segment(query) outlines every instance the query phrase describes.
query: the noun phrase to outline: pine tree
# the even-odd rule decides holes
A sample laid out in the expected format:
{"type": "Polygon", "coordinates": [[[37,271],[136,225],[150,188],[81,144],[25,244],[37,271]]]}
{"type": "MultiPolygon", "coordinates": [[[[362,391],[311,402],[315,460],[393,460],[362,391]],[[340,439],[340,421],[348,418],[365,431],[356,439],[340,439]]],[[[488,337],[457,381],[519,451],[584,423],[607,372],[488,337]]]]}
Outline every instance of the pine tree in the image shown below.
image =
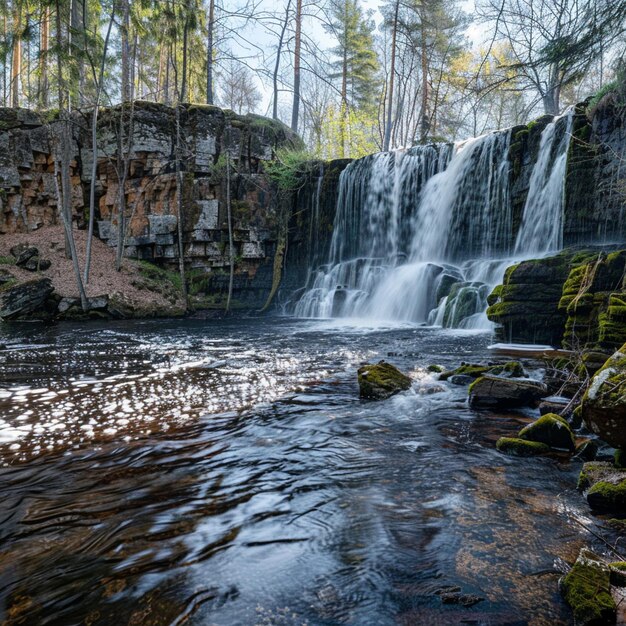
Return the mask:
{"type": "Polygon", "coordinates": [[[379,68],[378,58],[374,49],[372,32],[374,23],[366,18],[357,0],[330,0],[330,20],[325,29],[334,35],[339,44],[331,51],[336,58],[332,65],[335,71],[330,77],[341,80],[340,94],[341,98],[342,122],[340,137],[341,147],[340,151],[342,158],[348,152],[346,144],[350,110],[354,108],[360,110],[371,110],[375,105],[378,93],[379,83],[377,76],[379,68]]]}

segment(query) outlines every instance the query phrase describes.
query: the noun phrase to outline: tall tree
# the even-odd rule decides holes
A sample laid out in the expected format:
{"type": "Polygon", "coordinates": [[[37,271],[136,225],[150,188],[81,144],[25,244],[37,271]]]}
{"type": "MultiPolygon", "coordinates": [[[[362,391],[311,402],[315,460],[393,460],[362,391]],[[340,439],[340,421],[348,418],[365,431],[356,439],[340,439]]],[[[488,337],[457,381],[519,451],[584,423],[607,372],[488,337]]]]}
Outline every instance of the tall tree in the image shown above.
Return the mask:
{"type": "Polygon", "coordinates": [[[300,104],[301,65],[302,43],[302,0],[295,0],[296,4],[295,17],[294,15],[295,25],[294,63],[293,94],[293,100],[291,124],[291,129],[297,133],[298,127],[300,104]]]}
{"type": "Polygon", "coordinates": [[[338,45],[331,50],[336,60],[332,64],[334,69],[333,78],[340,80],[341,115],[340,136],[340,155],[344,158],[349,150],[347,144],[350,109],[366,110],[374,105],[378,88],[377,74],[379,67],[378,58],[374,49],[372,32],[374,27],[373,23],[365,17],[358,0],[330,0],[329,19],[325,26],[326,30],[336,38],[338,45]]]}

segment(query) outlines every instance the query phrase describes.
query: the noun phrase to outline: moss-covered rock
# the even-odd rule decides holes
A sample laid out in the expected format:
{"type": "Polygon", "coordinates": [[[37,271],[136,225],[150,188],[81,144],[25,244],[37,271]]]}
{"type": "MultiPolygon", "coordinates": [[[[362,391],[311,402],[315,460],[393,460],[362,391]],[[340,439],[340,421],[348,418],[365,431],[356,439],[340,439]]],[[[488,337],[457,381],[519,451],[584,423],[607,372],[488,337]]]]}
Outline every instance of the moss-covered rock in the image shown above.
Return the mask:
{"type": "Polygon", "coordinates": [[[440,365],[434,364],[432,364],[427,367],[427,371],[433,373],[443,373],[446,371],[444,367],[440,365]]]}
{"type": "Polygon", "coordinates": [[[582,492],[588,489],[595,483],[606,480],[611,480],[618,482],[622,479],[622,475],[616,471],[612,463],[604,461],[595,461],[591,462],[586,462],[583,466],[579,475],[577,489],[582,492]]]}
{"type": "Polygon", "coordinates": [[[561,417],[555,414],[546,414],[522,429],[519,434],[520,438],[525,440],[543,443],[552,448],[561,449],[572,451],[575,449],[575,441],[568,423],[561,417]]]}
{"type": "Polygon", "coordinates": [[[548,395],[547,387],[542,383],[534,380],[512,379],[488,375],[477,379],[469,388],[469,405],[474,408],[511,408],[534,405],[542,398],[548,395]]]}
{"type": "Polygon", "coordinates": [[[454,376],[468,376],[475,379],[488,374],[495,376],[500,376],[512,378],[517,378],[528,377],[521,363],[517,361],[510,361],[508,362],[494,365],[490,365],[463,363],[456,369],[444,372],[439,379],[446,380],[454,376]]]}
{"type": "Polygon", "coordinates": [[[626,469],[626,452],[621,449],[617,449],[614,454],[614,464],[616,468],[622,469],[626,469]]]}
{"type": "Polygon", "coordinates": [[[411,379],[394,366],[382,360],[377,364],[369,364],[361,367],[358,371],[358,380],[360,391],[360,396],[369,399],[384,399],[401,391],[409,389],[411,385],[411,379]]]}
{"type": "Polygon", "coordinates": [[[626,561],[618,561],[616,562],[612,562],[608,564],[610,571],[610,578],[611,584],[620,587],[626,587],[626,561]]]}
{"type": "Polygon", "coordinates": [[[592,379],[581,403],[581,412],[583,420],[589,429],[609,444],[617,448],[626,448],[626,344],[616,352],[596,374],[592,379]]]}
{"type": "Polygon", "coordinates": [[[626,477],[622,481],[616,484],[602,481],[596,483],[587,491],[586,496],[588,504],[593,508],[602,511],[607,511],[621,515],[626,513],[626,477]]]}
{"type": "Polygon", "coordinates": [[[496,443],[497,450],[503,453],[514,456],[527,457],[534,456],[549,452],[549,446],[543,443],[523,439],[519,438],[501,437],[496,443]]]}
{"type": "Polygon", "coordinates": [[[594,626],[614,623],[616,618],[616,606],[610,591],[610,569],[601,559],[588,550],[582,549],[573,567],[561,581],[560,586],[564,598],[573,611],[576,626],[594,626]]]}

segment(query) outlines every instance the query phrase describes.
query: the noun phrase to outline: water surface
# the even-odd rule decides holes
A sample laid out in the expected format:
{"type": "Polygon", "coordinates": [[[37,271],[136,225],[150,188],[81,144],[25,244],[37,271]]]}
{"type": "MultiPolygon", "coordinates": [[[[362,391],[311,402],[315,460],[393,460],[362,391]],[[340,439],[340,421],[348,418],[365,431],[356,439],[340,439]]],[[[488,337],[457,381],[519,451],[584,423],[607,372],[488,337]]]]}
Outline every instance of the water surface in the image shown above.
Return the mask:
{"type": "Polygon", "coordinates": [[[572,561],[589,536],[580,523],[592,526],[582,499],[574,490],[578,467],[547,458],[524,460],[502,456],[493,449],[496,438],[514,432],[531,414],[474,413],[466,404],[466,389],[437,382],[425,369],[430,362],[453,366],[464,360],[486,359],[491,336],[398,325],[381,329],[287,319],[241,320],[225,321],[164,321],[11,326],[0,331],[0,488],[0,614],[7,624],[259,625],[514,624],[567,624],[571,616],[558,595],[557,581],[565,561],[572,561]],[[414,389],[383,402],[359,401],[355,370],[362,361],[385,358],[412,373],[414,389]],[[445,591],[475,597],[473,606],[442,602],[445,591]]]}

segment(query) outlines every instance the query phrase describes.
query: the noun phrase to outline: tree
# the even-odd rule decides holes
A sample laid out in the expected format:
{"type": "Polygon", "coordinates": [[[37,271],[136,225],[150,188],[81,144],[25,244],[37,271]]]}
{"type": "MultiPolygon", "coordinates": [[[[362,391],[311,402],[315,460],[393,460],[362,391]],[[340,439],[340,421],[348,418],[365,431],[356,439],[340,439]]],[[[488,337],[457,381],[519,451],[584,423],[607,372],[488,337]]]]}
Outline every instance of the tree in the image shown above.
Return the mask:
{"type": "Polygon", "coordinates": [[[343,158],[349,150],[346,144],[348,128],[349,113],[352,108],[363,110],[372,109],[376,101],[377,88],[379,84],[377,77],[379,66],[378,59],[373,46],[373,24],[371,20],[366,19],[357,0],[331,0],[329,19],[325,26],[327,31],[337,39],[337,46],[331,50],[336,59],[332,64],[335,71],[332,77],[340,80],[341,115],[340,144],[340,153],[343,158]]]}
{"type": "Polygon", "coordinates": [[[222,106],[230,109],[240,114],[254,111],[261,99],[261,95],[255,83],[255,77],[251,70],[245,65],[231,58],[224,65],[222,72],[220,74],[220,96],[219,101],[222,106]]]}
{"type": "Polygon", "coordinates": [[[482,0],[479,6],[483,20],[496,24],[494,37],[506,41],[513,52],[514,61],[511,65],[525,81],[527,88],[534,90],[543,105],[545,114],[559,115],[561,93],[564,88],[580,80],[602,47],[611,46],[624,32],[625,4],[623,0],[482,0]]]}

